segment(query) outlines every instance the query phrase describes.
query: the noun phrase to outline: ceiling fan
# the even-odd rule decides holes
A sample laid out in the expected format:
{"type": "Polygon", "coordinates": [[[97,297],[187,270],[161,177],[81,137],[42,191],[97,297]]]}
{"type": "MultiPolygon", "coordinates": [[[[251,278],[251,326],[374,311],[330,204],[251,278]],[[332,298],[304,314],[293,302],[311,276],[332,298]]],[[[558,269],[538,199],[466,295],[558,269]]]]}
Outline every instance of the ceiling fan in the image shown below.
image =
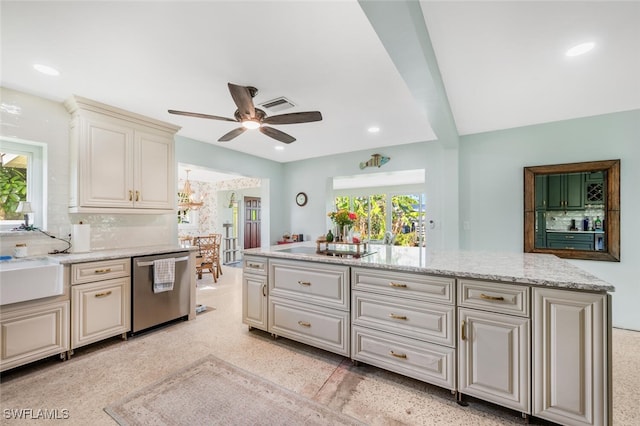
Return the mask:
{"type": "Polygon", "coordinates": [[[257,94],[257,88],[250,86],[244,86],[228,83],[228,87],[232,97],[238,109],[234,112],[234,118],[230,118],[198,113],[173,110],[168,110],[169,113],[174,114],[225,121],[237,122],[241,123],[241,126],[227,133],[217,140],[223,142],[229,141],[240,135],[249,129],[259,129],[260,132],[283,143],[293,143],[296,139],[290,135],[267,125],[293,124],[319,121],[323,120],[320,111],[289,113],[268,117],[264,111],[254,106],[252,98],[257,94]]]}

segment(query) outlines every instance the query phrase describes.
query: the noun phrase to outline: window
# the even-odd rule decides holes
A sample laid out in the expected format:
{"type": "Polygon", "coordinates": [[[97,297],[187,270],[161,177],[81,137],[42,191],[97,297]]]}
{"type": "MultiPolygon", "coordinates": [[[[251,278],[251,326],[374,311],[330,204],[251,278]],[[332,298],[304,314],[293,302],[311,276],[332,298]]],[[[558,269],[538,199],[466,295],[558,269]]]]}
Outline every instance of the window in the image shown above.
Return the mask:
{"type": "Polygon", "coordinates": [[[1,158],[0,177],[0,230],[9,230],[23,223],[23,214],[15,212],[19,201],[30,201],[33,212],[30,216],[30,223],[41,229],[46,229],[46,214],[47,210],[46,195],[46,145],[41,143],[25,141],[13,138],[3,137],[0,140],[0,154],[1,158]]]}
{"type": "Polygon", "coordinates": [[[376,173],[344,177],[337,177],[333,179],[334,199],[334,209],[347,209],[354,212],[359,216],[353,227],[354,234],[359,234],[362,239],[375,243],[382,243],[387,235],[392,236],[395,245],[414,246],[425,246],[426,241],[425,224],[425,208],[424,179],[425,173],[424,169],[392,172],[376,173]]]}
{"type": "Polygon", "coordinates": [[[382,243],[388,230],[393,237],[395,245],[410,246],[420,246],[424,247],[426,242],[424,226],[425,214],[423,194],[388,194],[383,193],[364,196],[339,196],[335,198],[335,204],[336,210],[347,209],[356,213],[358,218],[352,230],[363,239],[375,243],[382,243]]]}

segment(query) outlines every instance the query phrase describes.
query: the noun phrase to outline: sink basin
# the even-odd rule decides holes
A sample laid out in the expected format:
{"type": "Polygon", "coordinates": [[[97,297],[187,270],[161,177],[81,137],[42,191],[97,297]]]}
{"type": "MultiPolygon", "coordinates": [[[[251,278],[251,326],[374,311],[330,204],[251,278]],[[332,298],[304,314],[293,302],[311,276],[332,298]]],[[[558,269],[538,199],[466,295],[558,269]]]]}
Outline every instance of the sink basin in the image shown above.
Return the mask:
{"type": "Polygon", "coordinates": [[[61,264],[55,260],[47,257],[38,257],[40,258],[18,259],[14,259],[0,262],[0,305],[2,305],[54,296],[63,294],[63,268],[61,264]]]}

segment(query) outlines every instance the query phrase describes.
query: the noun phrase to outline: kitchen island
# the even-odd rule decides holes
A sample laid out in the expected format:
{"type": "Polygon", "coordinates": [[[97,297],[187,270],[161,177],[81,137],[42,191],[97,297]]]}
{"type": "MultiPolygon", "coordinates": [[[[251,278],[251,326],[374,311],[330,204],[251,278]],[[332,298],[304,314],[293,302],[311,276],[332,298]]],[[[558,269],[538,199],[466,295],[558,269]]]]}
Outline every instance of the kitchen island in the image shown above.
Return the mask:
{"type": "MultiPolygon", "coordinates": [[[[331,256],[316,252],[316,246],[308,243],[244,250],[243,320],[247,325],[343,355],[349,358],[450,389],[462,404],[465,394],[531,415],[564,424],[610,424],[611,410],[611,297],[613,286],[555,256],[541,254],[450,251],[434,251],[416,247],[372,246],[361,256],[331,256]]],[[[348,246],[335,251],[350,250],[348,246]]]]}

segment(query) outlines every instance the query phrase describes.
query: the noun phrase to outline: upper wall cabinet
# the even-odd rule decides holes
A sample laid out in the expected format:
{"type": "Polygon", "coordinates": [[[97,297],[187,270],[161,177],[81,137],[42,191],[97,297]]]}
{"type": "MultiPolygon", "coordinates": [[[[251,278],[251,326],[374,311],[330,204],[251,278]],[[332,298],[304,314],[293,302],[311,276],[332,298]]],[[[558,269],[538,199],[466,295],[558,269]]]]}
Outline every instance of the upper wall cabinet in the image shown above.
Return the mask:
{"type": "Polygon", "coordinates": [[[175,159],[174,136],[180,127],[132,113],[80,97],[75,96],[65,101],[65,106],[72,115],[70,150],[70,213],[165,213],[174,210],[176,197],[175,180],[175,159]]]}

